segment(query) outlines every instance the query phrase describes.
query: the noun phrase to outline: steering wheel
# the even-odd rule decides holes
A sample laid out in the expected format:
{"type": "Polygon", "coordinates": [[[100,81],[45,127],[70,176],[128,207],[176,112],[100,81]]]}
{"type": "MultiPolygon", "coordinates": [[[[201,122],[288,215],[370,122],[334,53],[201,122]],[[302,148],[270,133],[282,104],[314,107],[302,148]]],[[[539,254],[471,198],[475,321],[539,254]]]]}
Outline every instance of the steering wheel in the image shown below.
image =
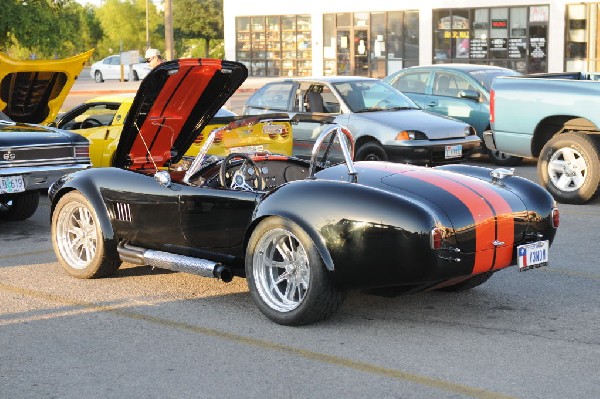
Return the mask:
{"type": "Polygon", "coordinates": [[[103,126],[103,125],[104,124],[97,119],[93,118],[89,117],[91,118],[87,118],[82,122],[81,123],[81,128],[83,129],[96,127],[103,126]]]}
{"type": "Polygon", "coordinates": [[[222,187],[228,187],[235,190],[262,191],[266,184],[260,174],[260,170],[256,164],[248,155],[240,153],[231,153],[225,158],[220,167],[219,177],[219,181],[222,187]],[[242,159],[243,161],[239,168],[232,174],[229,167],[236,159],[242,159]]]}

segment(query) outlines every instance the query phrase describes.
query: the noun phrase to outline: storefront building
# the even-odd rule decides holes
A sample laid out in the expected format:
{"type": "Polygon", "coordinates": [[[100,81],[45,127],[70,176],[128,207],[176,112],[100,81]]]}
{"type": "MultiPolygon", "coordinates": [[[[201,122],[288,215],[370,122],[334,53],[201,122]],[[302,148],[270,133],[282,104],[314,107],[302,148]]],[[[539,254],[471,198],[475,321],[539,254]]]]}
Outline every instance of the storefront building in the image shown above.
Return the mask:
{"type": "Polygon", "coordinates": [[[600,2],[530,1],[493,0],[452,2],[435,0],[417,3],[406,1],[374,0],[367,5],[364,1],[346,0],[288,2],[265,0],[258,2],[247,2],[239,0],[224,0],[226,58],[242,62],[248,66],[251,76],[308,76],[351,75],[383,77],[404,67],[437,63],[468,63],[498,65],[526,73],[576,71],[600,72],[600,2]]]}

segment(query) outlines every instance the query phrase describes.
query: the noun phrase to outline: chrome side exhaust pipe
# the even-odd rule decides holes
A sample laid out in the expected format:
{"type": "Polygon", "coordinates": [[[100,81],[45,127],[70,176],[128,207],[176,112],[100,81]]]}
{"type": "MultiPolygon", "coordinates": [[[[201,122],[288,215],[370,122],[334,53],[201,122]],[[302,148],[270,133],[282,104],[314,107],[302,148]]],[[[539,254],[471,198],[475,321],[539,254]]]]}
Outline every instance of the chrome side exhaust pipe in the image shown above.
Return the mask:
{"type": "Polygon", "coordinates": [[[134,246],[126,243],[120,243],[117,249],[121,260],[130,263],[140,265],[148,265],[154,267],[175,271],[199,275],[205,277],[210,277],[219,279],[225,282],[230,282],[233,278],[233,274],[229,268],[219,263],[204,259],[197,258],[161,251],[152,250],[134,246]]]}

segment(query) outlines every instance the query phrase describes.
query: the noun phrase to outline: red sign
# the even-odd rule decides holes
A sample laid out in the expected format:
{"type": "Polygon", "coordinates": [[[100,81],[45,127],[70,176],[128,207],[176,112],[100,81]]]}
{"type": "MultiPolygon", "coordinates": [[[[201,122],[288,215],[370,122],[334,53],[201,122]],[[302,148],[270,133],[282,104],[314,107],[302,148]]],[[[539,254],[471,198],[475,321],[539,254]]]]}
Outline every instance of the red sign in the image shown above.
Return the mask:
{"type": "Polygon", "coordinates": [[[506,29],[508,25],[506,19],[493,19],[491,25],[492,29],[506,29]]]}

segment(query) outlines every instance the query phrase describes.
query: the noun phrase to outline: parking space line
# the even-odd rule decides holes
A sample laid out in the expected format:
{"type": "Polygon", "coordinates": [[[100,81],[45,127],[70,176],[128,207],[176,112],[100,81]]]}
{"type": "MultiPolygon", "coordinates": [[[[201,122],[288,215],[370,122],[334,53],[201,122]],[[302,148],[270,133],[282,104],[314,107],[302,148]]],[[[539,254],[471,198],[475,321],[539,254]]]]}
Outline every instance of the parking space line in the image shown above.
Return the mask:
{"type": "Polygon", "coordinates": [[[0,290],[29,297],[81,308],[88,311],[104,312],[134,320],[143,321],[165,327],[229,341],[235,343],[293,355],[314,361],[355,370],[361,372],[412,383],[427,387],[480,399],[510,399],[514,397],[498,393],[422,375],[362,362],[356,361],[338,356],[325,354],[246,336],[235,334],[220,330],[208,328],[148,315],[124,309],[117,306],[101,305],[71,299],[53,294],[0,283],[0,290]]]}
{"type": "Polygon", "coordinates": [[[41,250],[28,252],[24,252],[8,255],[0,255],[0,259],[7,259],[16,258],[33,255],[46,254],[53,253],[55,252],[51,249],[46,249],[48,250],[41,250]]]}

